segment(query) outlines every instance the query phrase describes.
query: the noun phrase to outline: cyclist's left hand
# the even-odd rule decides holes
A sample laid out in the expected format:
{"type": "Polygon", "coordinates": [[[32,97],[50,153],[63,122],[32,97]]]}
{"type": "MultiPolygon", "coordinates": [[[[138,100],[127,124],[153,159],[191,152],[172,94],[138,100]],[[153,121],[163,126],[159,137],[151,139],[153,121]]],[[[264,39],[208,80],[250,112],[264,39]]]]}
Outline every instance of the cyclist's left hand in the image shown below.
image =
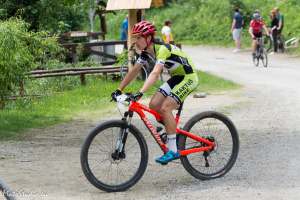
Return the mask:
{"type": "Polygon", "coordinates": [[[143,95],[143,93],[142,92],[138,92],[138,93],[132,95],[132,96],[135,101],[138,101],[143,95]]]}
{"type": "Polygon", "coordinates": [[[114,91],[111,95],[112,100],[116,102],[117,100],[117,96],[121,95],[122,93],[123,92],[119,89],[118,89],[114,91]]]}

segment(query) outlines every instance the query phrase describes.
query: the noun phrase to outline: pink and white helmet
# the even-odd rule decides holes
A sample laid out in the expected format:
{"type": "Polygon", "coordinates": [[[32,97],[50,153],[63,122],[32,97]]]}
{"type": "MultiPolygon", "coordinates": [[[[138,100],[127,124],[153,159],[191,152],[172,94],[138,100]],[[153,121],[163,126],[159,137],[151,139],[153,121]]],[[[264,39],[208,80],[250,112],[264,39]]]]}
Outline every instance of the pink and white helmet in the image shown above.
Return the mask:
{"type": "Polygon", "coordinates": [[[140,35],[146,37],[150,35],[154,36],[156,31],[156,29],[154,25],[150,22],[146,21],[142,21],[134,25],[132,31],[132,35],[140,35]]]}

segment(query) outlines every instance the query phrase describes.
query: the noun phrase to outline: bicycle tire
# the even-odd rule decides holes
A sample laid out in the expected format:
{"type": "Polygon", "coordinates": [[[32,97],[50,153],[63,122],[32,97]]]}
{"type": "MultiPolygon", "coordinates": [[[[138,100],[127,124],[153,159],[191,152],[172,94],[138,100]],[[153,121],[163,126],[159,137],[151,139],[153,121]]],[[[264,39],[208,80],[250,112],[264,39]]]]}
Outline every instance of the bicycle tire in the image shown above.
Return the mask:
{"type": "Polygon", "coordinates": [[[262,53],[260,58],[264,67],[266,68],[268,65],[268,56],[266,51],[264,50],[262,53]]]}
{"type": "Polygon", "coordinates": [[[15,195],[14,197],[14,192],[7,186],[5,182],[0,179],[0,195],[1,197],[1,192],[3,196],[8,200],[16,200],[15,195]]]}
{"type": "Polygon", "coordinates": [[[253,58],[252,57],[254,66],[258,67],[259,65],[259,57],[257,56],[257,52],[253,58]]]}
{"type": "Polygon", "coordinates": [[[120,70],[120,76],[121,80],[123,80],[127,73],[128,69],[129,68],[125,65],[121,65],[120,70]]]}
{"type": "MultiPolygon", "coordinates": [[[[131,125],[128,126],[126,122],[122,120],[111,120],[101,124],[91,131],[91,132],[86,139],[82,147],[80,159],[81,159],[81,164],[82,170],[89,182],[97,188],[104,191],[109,192],[117,192],[124,191],[128,189],[134,185],[140,180],[144,173],[146,169],[148,161],[148,148],[145,140],[142,134],[135,126],[131,125]],[[104,183],[103,180],[99,180],[91,169],[89,161],[89,156],[88,158],[90,148],[93,141],[98,135],[105,134],[104,131],[110,128],[128,128],[128,137],[134,136],[131,138],[136,139],[141,152],[140,154],[141,158],[137,169],[134,173],[129,179],[122,183],[112,184],[104,183]]],[[[109,151],[107,159],[111,159],[112,155],[109,151]]],[[[102,161],[100,166],[104,166],[104,161],[102,161]]],[[[127,154],[123,161],[127,158],[128,160],[128,156],[127,154]]],[[[132,160],[128,163],[132,164],[132,160]]],[[[125,146],[125,152],[126,150],[126,144],[125,146]]],[[[132,169],[131,165],[129,169],[132,169]]],[[[100,148],[100,144],[98,148],[100,148]]],[[[101,154],[97,154],[97,156],[101,154]]],[[[138,155],[133,156],[139,156],[138,155]]],[[[110,171],[107,172],[110,173],[110,171]]]]}
{"type": "MultiPolygon", "coordinates": [[[[228,129],[231,137],[232,143],[232,147],[229,158],[223,167],[215,171],[209,171],[209,173],[202,170],[197,169],[195,164],[192,164],[192,156],[198,155],[202,154],[202,159],[204,156],[204,152],[196,153],[185,156],[180,157],[181,162],[186,171],[196,178],[202,180],[206,180],[218,178],[224,176],[228,172],[229,172],[235,163],[237,159],[239,150],[239,138],[238,133],[233,123],[229,118],[222,114],[214,111],[208,111],[197,114],[190,119],[185,125],[183,129],[190,132],[192,128],[199,122],[203,122],[207,119],[212,119],[217,120],[228,129]]],[[[179,134],[178,139],[178,146],[179,150],[186,149],[187,145],[187,138],[185,135],[179,134]]],[[[215,151],[214,149],[211,153],[217,154],[218,148],[222,148],[217,146],[215,151]]],[[[202,166],[206,169],[211,170],[210,167],[202,166]]],[[[215,141],[217,145],[219,141],[216,138],[215,141]]],[[[196,163],[201,167],[198,162],[196,163]]],[[[204,137],[204,134],[200,135],[204,137]]],[[[220,143],[218,146],[223,144],[220,143]]],[[[201,163],[203,160],[200,159],[201,163]]],[[[201,131],[204,133],[204,130],[201,131]]],[[[199,146],[199,142],[198,143],[199,146]]]]}
{"type": "Polygon", "coordinates": [[[271,52],[271,51],[273,48],[274,43],[272,37],[271,39],[271,35],[270,37],[266,37],[265,41],[264,39],[265,43],[266,48],[267,46],[266,50],[267,52],[271,52]]]}
{"type": "MultiPolygon", "coordinates": [[[[141,71],[138,77],[141,80],[146,80],[148,78],[149,74],[148,70],[143,66],[141,69],[141,71]]],[[[120,68],[120,77],[122,81],[126,75],[128,71],[128,67],[124,65],[123,64],[120,68]]]]}
{"type": "Polygon", "coordinates": [[[286,52],[285,51],[285,44],[283,36],[280,36],[278,39],[278,51],[280,51],[282,53],[286,52]]]}

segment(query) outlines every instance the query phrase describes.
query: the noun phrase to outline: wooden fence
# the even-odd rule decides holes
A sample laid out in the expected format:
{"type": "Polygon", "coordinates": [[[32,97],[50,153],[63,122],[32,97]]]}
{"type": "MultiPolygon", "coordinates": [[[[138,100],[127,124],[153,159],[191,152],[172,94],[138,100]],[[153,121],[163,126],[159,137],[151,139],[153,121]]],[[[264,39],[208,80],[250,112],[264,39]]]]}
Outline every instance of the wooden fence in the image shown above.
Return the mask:
{"type": "Polygon", "coordinates": [[[95,42],[75,43],[66,43],[61,45],[68,50],[71,56],[72,61],[74,64],[77,60],[78,55],[77,50],[78,47],[81,46],[85,49],[84,50],[88,52],[88,54],[93,55],[102,56],[100,57],[112,59],[112,61],[105,61],[101,62],[101,65],[111,65],[116,63],[117,56],[107,53],[105,50],[106,47],[109,46],[123,45],[123,49],[127,49],[127,41],[97,41],[95,42]],[[96,51],[98,50],[93,49],[93,47],[102,47],[102,50],[96,51]]]}
{"type": "MultiPolygon", "coordinates": [[[[92,67],[72,68],[55,69],[47,70],[35,70],[30,72],[25,75],[27,75],[31,78],[42,78],[51,77],[70,76],[80,76],[81,84],[85,86],[86,82],[85,75],[90,74],[102,74],[106,76],[108,75],[106,74],[116,73],[120,73],[121,67],[107,66],[105,67],[92,67]]],[[[123,70],[127,71],[129,69],[127,68],[123,68],[123,70]]]]}

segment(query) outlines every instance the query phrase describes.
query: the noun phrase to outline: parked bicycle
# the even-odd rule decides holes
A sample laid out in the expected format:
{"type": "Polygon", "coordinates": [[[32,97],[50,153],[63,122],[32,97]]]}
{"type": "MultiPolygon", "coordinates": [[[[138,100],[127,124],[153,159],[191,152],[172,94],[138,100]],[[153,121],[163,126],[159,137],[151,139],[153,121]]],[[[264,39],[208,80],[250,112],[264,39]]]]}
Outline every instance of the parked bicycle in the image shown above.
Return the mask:
{"type": "MultiPolygon", "coordinates": [[[[284,36],[282,34],[278,34],[277,37],[277,48],[278,52],[284,53],[286,48],[284,36]]],[[[267,52],[271,52],[274,48],[275,43],[274,40],[272,33],[271,31],[270,36],[271,37],[265,38],[264,43],[267,48],[266,47],[267,52]]]]}
{"type": "MultiPolygon", "coordinates": [[[[85,140],[81,152],[81,166],[84,174],[90,183],[99,189],[108,192],[117,192],[126,190],[136,184],[142,177],[146,169],[148,162],[148,149],[147,144],[143,135],[132,123],[133,113],[137,113],[163,152],[166,153],[168,149],[163,138],[158,131],[145,115],[146,112],[154,116],[157,121],[162,123],[162,118],[157,112],[138,102],[134,95],[124,94],[117,97],[117,104],[120,111],[122,106],[127,106],[123,116],[122,120],[109,120],[99,125],[93,130],[90,133],[85,140]]],[[[182,110],[183,104],[181,104],[175,117],[177,128],[177,143],[180,154],[180,160],[185,169],[194,177],[198,179],[205,180],[218,178],[224,176],[233,166],[236,161],[239,150],[239,138],[238,133],[233,123],[229,118],[222,114],[214,111],[210,111],[199,113],[190,118],[183,128],[178,127],[182,110]]]]}
{"type": "Polygon", "coordinates": [[[257,42],[257,45],[255,53],[253,56],[253,62],[255,66],[259,66],[259,61],[261,61],[264,67],[267,67],[268,65],[268,58],[267,51],[264,45],[264,37],[258,37],[260,38],[256,38],[257,42]]]}

